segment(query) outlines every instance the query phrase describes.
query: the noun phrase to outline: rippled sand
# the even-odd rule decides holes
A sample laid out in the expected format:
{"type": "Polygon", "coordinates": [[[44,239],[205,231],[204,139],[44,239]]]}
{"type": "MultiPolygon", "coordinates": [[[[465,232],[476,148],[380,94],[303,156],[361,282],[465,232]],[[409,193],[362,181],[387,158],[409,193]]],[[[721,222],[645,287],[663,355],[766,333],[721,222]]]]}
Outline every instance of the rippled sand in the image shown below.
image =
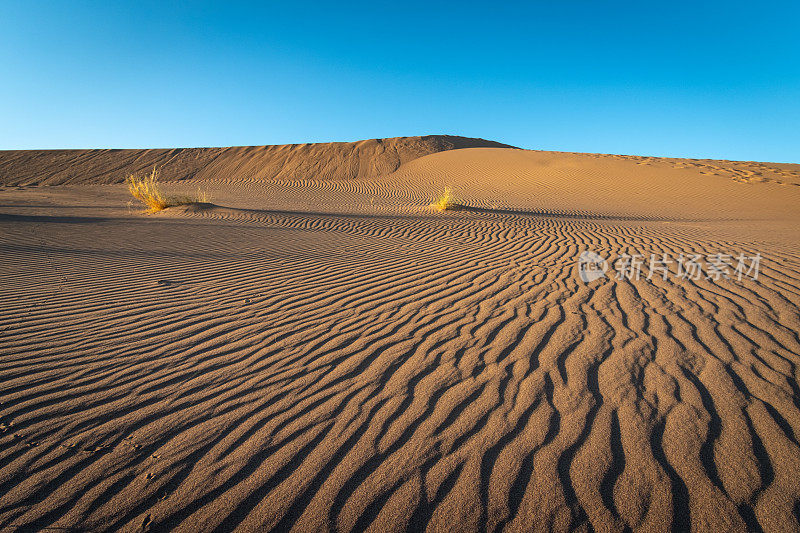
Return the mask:
{"type": "Polygon", "coordinates": [[[29,153],[0,153],[5,186],[0,192],[0,528],[19,526],[114,530],[365,530],[639,530],[788,531],[800,528],[800,335],[800,166],[540,152],[501,148],[441,149],[488,145],[427,138],[412,140],[365,141],[363,147],[320,145],[251,149],[191,162],[192,153],[74,154],[46,161],[29,153]],[[762,254],[758,279],[683,279],[648,275],[647,260],[640,279],[618,279],[613,273],[587,284],[578,277],[577,256],[589,249],[613,262],[623,255],[762,254]],[[213,194],[212,204],[171,208],[154,216],[139,214],[118,182],[126,169],[168,164],[173,155],[185,171],[168,189],[177,192],[206,188],[213,194]],[[449,185],[462,209],[436,213],[428,204],[449,185]]]}

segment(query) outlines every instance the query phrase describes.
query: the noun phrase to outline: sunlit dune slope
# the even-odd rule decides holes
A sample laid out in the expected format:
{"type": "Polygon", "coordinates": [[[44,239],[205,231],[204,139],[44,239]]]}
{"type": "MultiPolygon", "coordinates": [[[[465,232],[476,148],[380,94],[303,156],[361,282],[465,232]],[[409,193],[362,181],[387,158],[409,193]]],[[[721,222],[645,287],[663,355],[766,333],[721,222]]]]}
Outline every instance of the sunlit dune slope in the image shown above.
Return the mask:
{"type": "Polygon", "coordinates": [[[472,147],[502,147],[507,145],[481,139],[442,135],[431,135],[419,137],[401,137],[348,142],[317,143],[219,148],[57,150],[22,150],[0,151],[0,184],[8,185],[120,183],[127,174],[147,171],[155,166],[160,168],[162,181],[221,178],[232,179],[302,179],[306,178],[327,179],[372,178],[395,170],[402,164],[415,158],[444,150],[472,147]]]}

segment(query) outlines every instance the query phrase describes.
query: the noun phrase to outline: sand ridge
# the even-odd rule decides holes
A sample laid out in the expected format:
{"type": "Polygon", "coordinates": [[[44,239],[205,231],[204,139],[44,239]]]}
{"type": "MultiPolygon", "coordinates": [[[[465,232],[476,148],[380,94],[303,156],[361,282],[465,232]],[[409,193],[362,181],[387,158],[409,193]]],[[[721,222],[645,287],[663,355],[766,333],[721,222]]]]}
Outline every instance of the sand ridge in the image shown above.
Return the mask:
{"type": "Polygon", "coordinates": [[[161,172],[161,181],[199,180],[223,177],[234,180],[297,179],[309,178],[320,179],[371,178],[394,171],[402,164],[415,158],[439,151],[471,147],[509,147],[493,141],[446,135],[373,139],[356,142],[315,143],[217,148],[135,149],[51,150],[12,150],[0,151],[0,185],[40,185],[122,183],[128,175],[150,171],[156,166],[161,172]]]}
{"type": "Polygon", "coordinates": [[[210,205],[177,207],[149,216],[128,207],[125,186],[74,184],[0,189],[0,242],[4,291],[0,312],[0,527],[61,527],[105,530],[440,531],[652,530],[785,531],[800,528],[800,443],[800,260],[798,167],[541,152],[491,147],[466,147],[420,155],[398,164],[371,163],[330,178],[313,175],[327,166],[312,158],[295,166],[309,171],[296,175],[217,170],[167,187],[177,192],[203,183],[214,195],[210,205]],[[613,261],[623,254],[761,253],[764,258],[759,279],[602,279],[585,284],[576,273],[576,257],[589,248],[613,261]],[[428,205],[444,186],[451,186],[466,209],[436,213],[428,205]],[[736,178],[762,171],[762,181],[736,178]]]}

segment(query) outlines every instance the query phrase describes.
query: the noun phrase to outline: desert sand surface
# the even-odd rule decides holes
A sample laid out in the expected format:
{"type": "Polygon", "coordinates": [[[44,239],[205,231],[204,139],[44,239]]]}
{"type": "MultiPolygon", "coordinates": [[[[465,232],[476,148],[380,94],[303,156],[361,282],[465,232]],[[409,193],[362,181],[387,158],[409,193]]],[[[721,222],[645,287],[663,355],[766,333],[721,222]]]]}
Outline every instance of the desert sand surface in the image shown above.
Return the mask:
{"type": "Polygon", "coordinates": [[[239,180],[306,179],[370,179],[395,171],[403,163],[432,153],[459,148],[486,147],[510,147],[493,141],[455,136],[430,135],[421,137],[404,137],[348,142],[214,148],[55,150],[14,150],[0,151],[0,183],[7,185],[45,185],[118,183],[124,181],[127,175],[146,171],[156,167],[161,171],[161,180],[173,181],[213,179],[222,176],[239,180]]]}
{"type": "Polygon", "coordinates": [[[797,531],[800,524],[800,165],[531,151],[475,139],[433,136],[329,144],[217,149],[0,152],[0,529],[243,531],[797,531]],[[615,263],[626,255],[761,255],[759,276],[678,278],[676,262],[657,275],[618,279],[612,266],[599,280],[582,281],[576,260],[587,249],[615,263]],[[125,175],[157,165],[168,192],[191,194],[198,186],[212,193],[212,201],[143,215],[122,183],[125,175]],[[459,209],[436,212],[430,202],[449,186],[459,209]]]}

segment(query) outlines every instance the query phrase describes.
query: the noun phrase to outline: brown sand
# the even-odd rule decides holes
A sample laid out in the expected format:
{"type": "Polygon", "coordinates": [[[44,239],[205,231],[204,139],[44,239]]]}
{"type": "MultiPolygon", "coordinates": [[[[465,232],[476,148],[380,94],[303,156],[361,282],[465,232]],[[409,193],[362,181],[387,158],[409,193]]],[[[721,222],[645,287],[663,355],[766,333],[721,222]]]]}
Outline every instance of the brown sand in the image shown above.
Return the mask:
{"type": "Polygon", "coordinates": [[[0,190],[0,529],[15,526],[119,530],[371,530],[380,531],[499,530],[794,531],[800,518],[800,165],[574,154],[477,147],[484,141],[429,137],[323,145],[164,151],[7,152],[0,154],[0,175],[6,185],[64,183],[57,186],[7,186],[0,190]],[[587,284],[578,277],[576,257],[589,248],[613,260],[623,253],[756,253],[763,256],[758,280],[616,279],[613,275],[587,284]],[[212,191],[214,203],[143,215],[128,206],[128,192],[118,182],[126,171],[162,165],[164,179],[191,180],[166,187],[188,193],[199,183],[212,191]],[[437,213],[427,205],[448,184],[464,209],[437,213]]]}
{"type": "Polygon", "coordinates": [[[432,135],[431,136],[378,139],[353,142],[214,148],[159,149],[33,150],[0,151],[0,183],[7,185],[41,185],[121,183],[128,174],[150,171],[155,166],[161,170],[161,179],[169,181],[202,180],[223,177],[239,180],[306,179],[371,179],[396,170],[401,164],[422,156],[446,150],[479,147],[511,147],[492,141],[454,136],[432,135]]]}

